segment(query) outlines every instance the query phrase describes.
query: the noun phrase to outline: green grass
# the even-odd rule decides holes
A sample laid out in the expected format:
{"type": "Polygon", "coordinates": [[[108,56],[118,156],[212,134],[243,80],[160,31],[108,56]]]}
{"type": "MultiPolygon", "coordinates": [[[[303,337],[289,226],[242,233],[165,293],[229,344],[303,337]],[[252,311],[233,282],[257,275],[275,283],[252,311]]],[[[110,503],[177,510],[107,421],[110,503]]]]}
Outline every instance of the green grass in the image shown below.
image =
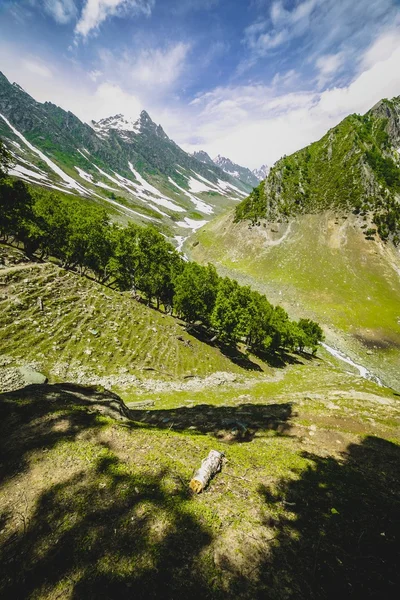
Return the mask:
{"type": "Polygon", "coordinates": [[[346,596],[347,586],[367,598],[377,594],[387,597],[396,582],[396,510],[400,480],[398,469],[398,428],[399,402],[393,394],[366,381],[357,382],[349,376],[331,376],[329,364],[311,367],[308,389],[302,373],[307,367],[293,364],[279,382],[260,383],[245,390],[246,398],[240,398],[239,391],[222,389],[191,395],[199,420],[194,428],[193,408],[186,404],[187,394],[161,394],[153,411],[132,411],[132,421],[120,421],[109,394],[77,386],[38,386],[0,395],[0,447],[2,456],[0,494],[0,560],[8,565],[0,580],[0,593],[5,597],[30,597],[40,599],[87,597],[108,597],[137,598],[185,597],[206,598],[312,598],[346,596]],[[194,470],[211,449],[223,450],[227,458],[220,472],[201,496],[190,496],[188,484],[194,470]],[[355,415],[359,390],[364,394],[364,412],[375,417],[391,414],[393,422],[373,429],[355,415]],[[335,424],[327,425],[328,400],[339,393],[349,395],[335,412],[335,424]],[[233,422],[245,421],[252,437],[228,439],[233,422]],[[379,394],[392,403],[385,406],[367,400],[368,395],[379,394]],[[302,391],[312,388],[314,400],[302,391]]]}
{"type": "Polygon", "coordinates": [[[378,241],[366,240],[360,228],[361,220],[352,215],[344,219],[340,214],[324,213],[320,215],[301,216],[289,224],[271,224],[251,229],[244,223],[233,225],[230,216],[220,217],[195,234],[187,245],[186,251],[198,262],[213,262],[220,271],[265,293],[272,302],[282,304],[292,317],[309,316],[323,325],[331,343],[335,340],[333,333],[345,338],[344,349],[359,355],[363,361],[373,365],[387,381],[400,386],[396,364],[399,359],[400,341],[400,282],[396,271],[399,267],[398,256],[393,248],[378,241]],[[280,244],[271,245],[269,241],[282,238],[289,227],[290,231],[280,244]]]}

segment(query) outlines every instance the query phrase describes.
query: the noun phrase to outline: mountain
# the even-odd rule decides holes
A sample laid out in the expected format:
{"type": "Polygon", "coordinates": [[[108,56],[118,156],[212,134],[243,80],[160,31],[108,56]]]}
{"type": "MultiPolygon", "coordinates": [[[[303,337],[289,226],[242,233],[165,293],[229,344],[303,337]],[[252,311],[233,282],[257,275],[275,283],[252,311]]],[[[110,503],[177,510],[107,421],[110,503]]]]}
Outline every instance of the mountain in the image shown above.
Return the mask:
{"type": "Polygon", "coordinates": [[[252,172],[258,180],[259,181],[260,181],[266,178],[269,172],[270,168],[265,164],[266,165],[262,165],[259,169],[254,169],[252,172]]]}
{"type": "Polygon", "coordinates": [[[265,180],[232,212],[218,217],[191,238],[184,249],[191,258],[203,263],[213,262],[221,274],[227,275],[266,294],[271,301],[281,304],[293,318],[300,313],[319,322],[324,330],[328,344],[334,352],[338,350],[364,374],[367,368],[384,383],[400,390],[399,362],[400,358],[400,165],[400,98],[381,101],[363,116],[351,115],[330,131],[319,141],[277,162],[265,180]]]}
{"type": "Polygon", "coordinates": [[[255,187],[264,178],[268,171],[268,167],[265,165],[259,169],[251,170],[235,163],[228,158],[219,155],[213,159],[204,151],[198,151],[193,153],[194,157],[205,164],[212,165],[216,165],[222,169],[226,173],[247,186],[255,187]]]}
{"type": "Polygon", "coordinates": [[[236,220],[249,219],[255,223],[261,218],[272,220],[330,209],[361,214],[370,225],[365,233],[372,236],[378,233],[383,240],[390,239],[397,245],[400,241],[400,96],[391,100],[382,100],[363,116],[352,114],[332,129],[320,140],[293,154],[280,159],[270,171],[266,179],[236,209],[236,220]]]}
{"type": "Polygon", "coordinates": [[[204,151],[195,151],[193,154],[194,157],[198,160],[206,164],[213,165],[214,165],[214,162],[208,154],[204,151]]]}
{"type": "Polygon", "coordinates": [[[243,182],[253,187],[255,187],[259,183],[260,179],[249,169],[241,166],[233,162],[228,158],[223,157],[219,155],[213,159],[213,162],[223,170],[230,175],[243,182]]]}
{"type": "Polygon", "coordinates": [[[73,113],[65,111],[49,102],[38,103],[17,84],[12,84],[0,73],[0,137],[4,139],[12,152],[16,163],[10,174],[34,184],[81,196],[92,202],[100,203],[113,213],[118,220],[136,220],[143,223],[151,222],[168,235],[175,236],[179,242],[192,231],[203,225],[214,215],[235,204],[250,192],[251,186],[236,179],[214,164],[205,164],[182,150],[144,110],[136,121],[119,114],[90,124],[82,123],[73,113]]]}

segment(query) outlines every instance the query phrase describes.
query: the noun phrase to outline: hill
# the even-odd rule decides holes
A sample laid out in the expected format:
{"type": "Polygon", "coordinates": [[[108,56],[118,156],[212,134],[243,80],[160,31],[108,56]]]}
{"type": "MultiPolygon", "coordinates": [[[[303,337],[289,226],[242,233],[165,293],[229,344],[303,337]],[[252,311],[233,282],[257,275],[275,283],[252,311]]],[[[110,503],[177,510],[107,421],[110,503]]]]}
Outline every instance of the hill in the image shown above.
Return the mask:
{"type": "Polygon", "coordinates": [[[364,221],[371,221],[374,225],[366,231],[373,237],[377,231],[383,240],[391,240],[397,245],[400,241],[400,211],[399,207],[400,187],[400,96],[391,100],[382,100],[363,116],[352,114],[327,133],[322,139],[291,155],[281,158],[270,171],[266,179],[236,209],[236,220],[250,219],[254,224],[261,218],[274,221],[299,214],[315,213],[328,209],[355,213],[366,217],[364,221]]]}

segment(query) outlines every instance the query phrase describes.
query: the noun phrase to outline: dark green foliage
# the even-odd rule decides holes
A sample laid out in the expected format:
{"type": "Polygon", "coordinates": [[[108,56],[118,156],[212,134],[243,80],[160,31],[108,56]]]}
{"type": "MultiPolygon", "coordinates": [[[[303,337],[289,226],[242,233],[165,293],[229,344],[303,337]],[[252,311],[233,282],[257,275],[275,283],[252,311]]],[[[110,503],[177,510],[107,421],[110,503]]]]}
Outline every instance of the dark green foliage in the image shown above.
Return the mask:
{"type": "Polygon", "coordinates": [[[11,155],[4,144],[0,138],[0,181],[2,181],[6,176],[8,171],[11,167],[13,160],[12,162],[12,157],[11,155]]]}
{"type": "Polygon", "coordinates": [[[175,281],[175,290],[174,305],[177,311],[187,322],[192,323],[196,321],[200,321],[205,324],[209,324],[211,315],[215,304],[219,282],[219,278],[214,267],[210,264],[206,267],[201,266],[196,263],[191,262],[186,263],[181,273],[177,277],[175,281]]]}
{"type": "Polygon", "coordinates": [[[254,188],[250,195],[246,198],[236,207],[235,216],[235,222],[238,222],[244,219],[249,219],[253,224],[261,218],[266,217],[265,190],[264,192],[265,184],[264,179],[258,186],[254,188]]]}
{"type": "Polygon", "coordinates": [[[366,152],[366,158],[369,165],[376,175],[379,182],[383,183],[389,188],[395,191],[400,191],[400,169],[390,157],[386,157],[375,148],[366,152]]]}

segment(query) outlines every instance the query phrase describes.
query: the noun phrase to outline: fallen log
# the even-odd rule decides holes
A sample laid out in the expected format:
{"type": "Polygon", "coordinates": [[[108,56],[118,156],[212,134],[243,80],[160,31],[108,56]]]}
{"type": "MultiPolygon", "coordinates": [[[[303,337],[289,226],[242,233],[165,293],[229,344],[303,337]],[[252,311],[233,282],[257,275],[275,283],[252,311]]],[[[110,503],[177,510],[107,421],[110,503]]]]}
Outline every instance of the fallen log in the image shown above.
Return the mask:
{"type": "Polygon", "coordinates": [[[221,470],[224,453],[215,450],[211,450],[207,458],[203,459],[201,466],[194,475],[189,484],[192,491],[198,494],[205,489],[212,477],[221,470]]]}

